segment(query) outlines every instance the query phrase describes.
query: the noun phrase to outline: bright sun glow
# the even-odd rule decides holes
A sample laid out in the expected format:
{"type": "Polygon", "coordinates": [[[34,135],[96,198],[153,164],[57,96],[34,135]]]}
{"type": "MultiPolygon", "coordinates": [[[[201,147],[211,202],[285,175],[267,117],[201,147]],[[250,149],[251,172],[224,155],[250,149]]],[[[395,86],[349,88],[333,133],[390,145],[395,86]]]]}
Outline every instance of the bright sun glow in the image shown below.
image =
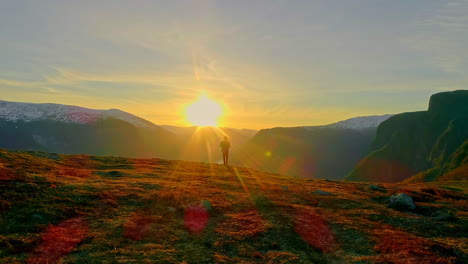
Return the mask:
{"type": "Polygon", "coordinates": [[[187,121],[193,125],[198,126],[219,126],[219,120],[223,112],[222,106],[218,103],[209,98],[206,94],[202,94],[198,99],[198,100],[187,106],[185,110],[186,117],[187,121]]]}

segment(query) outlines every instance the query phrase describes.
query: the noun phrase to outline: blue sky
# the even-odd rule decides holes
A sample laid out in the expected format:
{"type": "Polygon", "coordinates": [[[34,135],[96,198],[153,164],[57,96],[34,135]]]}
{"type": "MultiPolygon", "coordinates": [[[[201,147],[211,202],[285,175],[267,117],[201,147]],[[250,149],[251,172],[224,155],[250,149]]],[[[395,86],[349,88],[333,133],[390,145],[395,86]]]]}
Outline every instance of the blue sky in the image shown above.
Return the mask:
{"type": "Polygon", "coordinates": [[[410,0],[274,1],[47,1],[18,1],[0,1],[0,93],[3,100],[70,104],[93,108],[119,108],[150,120],[157,124],[185,125],[181,112],[186,104],[194,100],[204,91],[213,99],[223,103],[226,109],[223,125],[240,128],[257,128],[324,124],[356,116],[406,112],[426,109],[430,95],[436,92],[468,88],[468,0],[410,0]]]}

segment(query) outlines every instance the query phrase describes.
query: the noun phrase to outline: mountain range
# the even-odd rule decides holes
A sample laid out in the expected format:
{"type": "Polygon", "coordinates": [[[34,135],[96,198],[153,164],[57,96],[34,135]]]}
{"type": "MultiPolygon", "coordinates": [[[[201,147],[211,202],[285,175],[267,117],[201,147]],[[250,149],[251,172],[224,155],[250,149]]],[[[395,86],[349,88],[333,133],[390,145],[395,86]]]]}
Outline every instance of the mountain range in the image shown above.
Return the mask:
{"type": "Polygon", "coordinates": [[[468,118],[467,90],[434,94],[430,99],[428,111],[423,111],[390,115],[356,117],[323,126],[279,127],[259,130],[209,127],[181,127],[155,124],[137,116],[117,109],[97,110],[74,106],[54,104],[40,104],[0,101],[0,148],[34,150],[65,154],[79,154],[106,155],[148,158],[154,157],[172,159],[220,163],[219,142],[225,134],[230,138],[232,145],[230,163],[274,173],[300,177],[358,181],[396,182],[405,180],[411,182],[467,178],[468,118]]]}
{"type": "Polygon", "coordinates": [[[378,128],[379,124],[386,120],[392,116],[394,116],[390,114],[380,115],[366,116],[356,117],[348,119],[334,123],[326,125],[318,126],[304,126],[304,128],[312,130],[313,129],[321,127],[322,128],[326,127],[327,128],[338,128],[358,130],[365,130],[371,128],[378,128]]]}
{"type": "Polygon", "coordinates": [[[56,104],[49,103],[41,104],[17,102],[12,102],[0,100],[0,119],[7,121],[23,121],[28,122],[35,121],[50,120],[58,122],[82,124],[87,124],[95,122],[100,119],[106,119],[110,118],[122,120],[138,127],[151,128],[157,128],[157,126],[151,122],[134,115],[118,109],[100,110],[86,108],[77,106],[56,104]]]}
{"type": "MultiPolygon", "coordinates": [[[[226,134],[231,140],[233,153],[240,153],[245,148],[245,144],[255,136],[258,131],[250,129],[218,128],[210,127],[183,127],[164,125],[157,125],[149,121],[129,113],[116,109],[98,110],[69,105],[51,104],[42,104],[0,101],[0,147],[15,149],[37,150],[67,154],[78,154],[82,153],[98,155],[111,155],[135,157],[155,157],[196,161],[217,162],[219,140],[226,134]]],[[[323,127],[336,128],[358,127],[365,130],[368,125],[381,117],[359,117],[329,125],[323,127]]],[[[308,131],[315,130],[319,127],[303,127],[308,131]]]]}
{"type": "Polygon", "coordinates": [[[55,104],[41,104],[0,101],[0,147],[11,149],[37,150],[65,154],[79,154],[108,155],[146,158],[153,157],[194,161],[217,162],[219,140],[226,134],[231,140],[235,150],[238,146],[242,146],[256,131],[255,130],[227,128],[159,126],[149,121],[129,113],[117,109],[101,110],[90,109],[76,106],[55,104]]]}

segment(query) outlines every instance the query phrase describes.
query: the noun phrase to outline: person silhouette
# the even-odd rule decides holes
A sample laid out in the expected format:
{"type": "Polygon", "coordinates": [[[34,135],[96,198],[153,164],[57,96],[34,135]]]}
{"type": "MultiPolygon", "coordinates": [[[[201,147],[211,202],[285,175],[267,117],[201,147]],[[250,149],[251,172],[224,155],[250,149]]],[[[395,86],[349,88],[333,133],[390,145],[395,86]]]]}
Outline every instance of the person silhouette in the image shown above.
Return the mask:
{"type": "Polygon", "coordinates": [[[230,144],[229,140],[228,140],[227,136],[224,136],[224,140],[220,142],[220,146],[223,157],[223,161],[224,165],[228,165],[229,152],[230,144]]]}

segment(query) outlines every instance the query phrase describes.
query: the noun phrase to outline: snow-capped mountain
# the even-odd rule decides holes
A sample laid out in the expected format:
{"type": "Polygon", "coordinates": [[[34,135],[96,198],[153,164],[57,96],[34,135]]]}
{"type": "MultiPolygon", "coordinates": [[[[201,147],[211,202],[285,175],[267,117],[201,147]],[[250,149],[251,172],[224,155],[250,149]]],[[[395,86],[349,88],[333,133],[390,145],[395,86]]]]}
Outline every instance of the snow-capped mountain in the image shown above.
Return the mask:
{"type": "Polygon", "coordinates": [[[122,120],[132,124],[138,127],[151,128],[157,127],[156,125],[149,121],[118,109],[101,110],[84,108],[76,106],[47,103],[42,104],[34,103],[11,102],[0,100],[0,119],[14,122],[19,120],[27,122],[41,120],[51,120],[69,123],[79,123],[84,124],[91,123],[99,119],[113,118],[122,120]]]}
{"type": "Polygon", "coordinates": [[[392,116],[394,116],[392,114],[389,114],[385,115],[380,115],[368,116],[356,117],[341,121],[327,125],[321,126],[306,126],[303,128],[310,129],[314,129],[318,127],[344,128],[347,128],[357,130],[361,130],[371,128],[376,128],[380,125],[379,124],[386,120],[392,116]]]}

